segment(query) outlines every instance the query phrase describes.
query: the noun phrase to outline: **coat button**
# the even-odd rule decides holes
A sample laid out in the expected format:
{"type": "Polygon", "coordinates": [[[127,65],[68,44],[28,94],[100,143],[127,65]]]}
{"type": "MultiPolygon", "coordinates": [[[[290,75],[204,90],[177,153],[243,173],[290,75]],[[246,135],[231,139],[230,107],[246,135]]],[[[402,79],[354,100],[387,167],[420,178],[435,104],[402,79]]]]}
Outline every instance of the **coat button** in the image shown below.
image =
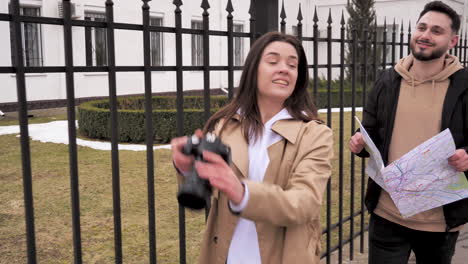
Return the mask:
{"type": "Polygon", "coordinates": [[[218,237],[216,236],[214,238],[213,236],[213,241],[216,245],[218,241],[218,237]]]}

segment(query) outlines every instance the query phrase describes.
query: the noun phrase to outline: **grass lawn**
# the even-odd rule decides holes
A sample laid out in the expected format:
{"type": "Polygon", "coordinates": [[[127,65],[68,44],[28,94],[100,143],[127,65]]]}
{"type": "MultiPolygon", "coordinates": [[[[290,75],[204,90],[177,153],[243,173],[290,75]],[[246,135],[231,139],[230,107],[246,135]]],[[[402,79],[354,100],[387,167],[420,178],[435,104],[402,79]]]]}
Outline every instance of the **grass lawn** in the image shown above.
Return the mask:
{"type": "MultiPolygon", "coordinates": [[[[39,263],[73,263],[68,145],[31,141],[31,148],[35,218],[37,258],[39,263]]],[[[79,146],[78,152],[83,263],[110,263],[114,261],[111,168],[111,151],[101,151],[79,146]]],[[[26,263],[26,243],[20,147],[19,138],[14,135],[2,135],[0,141],[0,263],[26,263]]],[[[120,165],[123,255],[125,263],[148,263],[148,231],[146,169],[146,152],[119,151],[120,165]]],[[[156,150],[155,155],[155,168],[157,255],[159,263],[177,263],[179,258],[178,208],[176,198],[177,187],[169,150],[156,150]]],[[[204,212],[195,212],[186,210],[187,263],[195,263],[198,255],[199,245],[204,230],[204,212]]],[[[350,113],[345,113],[344,128],[344,217],[349,216],[350,200],[350,155],[347,146],[351,129],[350,125],[351,117],[350,113]]],[[[338,221],[338,183],[339,113],[332,115],[332,126],[335,132],[335,157],[333,163],[332,190],[332,224],[338,221]]],[[[354,204],[355,210],[360,210],[360,159],[356,159],[355,200],[354,204]]],[[[43,122],[67,118],[61,115],[49,117],[34,117],[30,123],[43,122]]],[[[17,124],[17,120],[2,119],[0,126],[17,124]]],[[[322,209],[322,225],[326,223],[326,204],[322,209]]],[[[344,225],[345,238],[349,237],[349,224],[344,225]]],[[[338,234],[338,228],[331,233],[335,244],[338,234]]],[[[355,233],[360,223],[356,217],[355,233]]],[[[326,241],[326,235],[321,240],[326,241]]],[[[324,251],[326,245],[322,243],[324,251]]]]}

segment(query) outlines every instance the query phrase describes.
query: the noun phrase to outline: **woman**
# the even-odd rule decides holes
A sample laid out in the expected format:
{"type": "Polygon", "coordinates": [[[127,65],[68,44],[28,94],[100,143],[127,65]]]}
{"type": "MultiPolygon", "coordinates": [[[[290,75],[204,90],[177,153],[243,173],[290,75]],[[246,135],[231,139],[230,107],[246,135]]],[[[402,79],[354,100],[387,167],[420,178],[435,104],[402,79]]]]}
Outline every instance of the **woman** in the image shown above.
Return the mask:
{"type": "MultiPolygon", "coordinates": [[[[295,37],[275,32],[262,35],[253,45],[246,60],[237,93],[233,100],[209,119],[204,129],[204,133],[213,132],[226,144],[230,146],[232,155],[231,167],[218,155],[207,151],[203,153],[204,162],[195,161],[195,167],[200,177],[209,181],[213,188],[212,202],[201,250],[200,263],[229,263],[318,263],[321,231],[319,221],[319,213],[324,190],[331,173],[332,143],[332,131],[318,120],[317,111],[307,90],[309,77],[305,53],[301,44],[295,37]]],[[[172,144],[174,164],[179,171],[185,172],[190,170],[194,159],[181,153],[187,137],[173,139],[172,144]]],[[[201,130],[197,135],[202,136],[201,130]]]]}

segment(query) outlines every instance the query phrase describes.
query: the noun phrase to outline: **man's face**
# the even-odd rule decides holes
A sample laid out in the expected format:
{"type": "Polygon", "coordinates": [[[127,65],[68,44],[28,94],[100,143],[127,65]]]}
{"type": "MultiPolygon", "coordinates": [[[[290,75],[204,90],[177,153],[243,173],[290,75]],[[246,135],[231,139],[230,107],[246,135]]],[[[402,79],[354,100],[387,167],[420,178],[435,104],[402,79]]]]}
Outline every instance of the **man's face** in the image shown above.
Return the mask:
{"type": "Polygon", "coordinates": [[[451,26],[452,22],[449,16],[443,13],[433,11],[429,11],[420,18],[416,26],[415,32],[412,36],[410,43],[410,47],[413,55],[417,60],[426,61],[437,59],[445,55],[448,50],[455,46],[458,40],[458,35],[452,31],[451,26]]]}

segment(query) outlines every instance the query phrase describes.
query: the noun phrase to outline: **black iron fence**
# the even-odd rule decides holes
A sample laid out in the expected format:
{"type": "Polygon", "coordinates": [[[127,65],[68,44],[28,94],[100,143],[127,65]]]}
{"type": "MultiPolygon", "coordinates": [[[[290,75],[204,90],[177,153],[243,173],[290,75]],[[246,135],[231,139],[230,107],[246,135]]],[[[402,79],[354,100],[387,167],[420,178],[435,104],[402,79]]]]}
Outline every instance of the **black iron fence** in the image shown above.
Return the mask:
{"type": "MultiPolygon", "coordinates": [[[[63,0],[63,18],[21,16],[19,0],[11,0],[9,14],[0,14],[0,20],[10,24],[13,57],[12,67],[0,67],[0,73],[16,75],[21,141],[21,151],[28,263],[37,263],[31,160],[28,129],[28,103],[26,95],[26,73],[65,73],[66,80],[72,220],[74,263],[82,263],[79,180],[77,153],[74,73],[83,72],[107,72],[108,76],[111,122],[111,146],[115,263],[123,263],[122,237],[118,135],[117,102],[117,90],[116,72],[143,72],[145,89],[146,135],[151,135],[153,130],[152,114],[152,71],[171,71],[176,73],[177,100],[177,134],[182,137],[184,108],[183,103],[184,89],[183,76],[185,71],[202,71],[204,84],[203,94],[205,119],[210,117],[210,71],[226,71],[228,75],[228,97],[232,98],[234,91],[234,71],[241,70],[242,66],[234,66],[233,47],[233,38],[248,38],[252,44],[260,33],[256,31],[256,10],[253,4],[250,9],[250,32],[233,32],[233,7],[231,1],[227,1],[227,31],[210,30],[209,1],[201,1],[203,21],[203,29],[182,28],[182,0],[174,0],[175,27],[156,26],[150,25],[149,0],[142,0],[142,24],[114,23],[113,0],[105,1],[105,21],[71,20],[71,0],[63,0]],[[25,66],[22,27],[26,23],[63,26],[65,66],[25,66]],[[75,66],[73,59],[72,27],[101,28],[106,30],[107,66],[75,66]],[[144,61],[143,66],[117,66],[115,60],[115,47],[114,32],[118,29],[140,31],[143,37],[144,61]],[[163,32],[175,35],[176,62],[174,66],[151,66],[150,37],[151,32],[163,32]],[[182,61],[182,36],[194,34],[203,35],[203,66],[185,66],[182,61]],[[210,66],[209,36],[219,36],[227,38],[227,66],[210,66]]],[[[319,93],[325,93],[326,103],[326,122],[332,127],[332,100],[338,107],[338,167],[328,185],[326,193],[326,220],[323,232],[325,244],[322,256],[330,264],[332,252],[337,251],[338,262],[342,263],[345,244],[349,244],[349,258],[353,260],[355,239],[359,238],[359,251],[364,251],[364,233],[367,227],[363,198],[365,183],[364,160],[356,161],[354,156],[345,154],[345,134],[351,134],[356,128],[352,118],[349,124],[345,124],[345,87],[349,84],[351,88],[351,116],[356,115],[356,106],[366,104],[364,95],[360,101],[356,100],[357,89],[366,94],[380,69],[395,65],[397,59],[409,53],[408,41],[411,37],[411,24],[404,33],[403,22],[398,30],[395,22],[388,28],[386,24],[379,30],[376,23],[366,22],[360,32],[355,28],[346,33],[344,15],[339,22],[340,38],[333,38],[331,10],[327,21],[326,36],[319,36],[317,11],[309,19],[313,21],[313,36],[303,36],[303,19],[300,5],[296,25],[298,39],[311,44],[312,62],[309,66],[313,77],[311,84],[314,98],[319,98],[319,93]],[[326,44],[326,63],[319,64],[319,43],[326,44]],[[319,68],[326,71],[326,80],[319,79],[319,68]],[[338,203],[338,214],[333,216],[332,207],[338,203]],[[326,83],[325,92],[318,87],[322,80],[326,83]],[[334,69],[339,71],[336,78],[332,75],[334,69]],[[338,96],[332,96],[332,91],[338,91],[338,96]],[[349,190],[350,195],[345,195],[345,188],[349,190]],[[339,59],[339,63],[334,62],[335,57],[339,59]],[[348,226],[346,233],[344,225],[348,226]]],[[[155,207],[153,139],[147,136],[147,174],[149,263],[157,263],[156,211],[155,207]]],[[[179,206],[179,241],[180,263],[186,263],[186,244],[185,209],[179,206]]],[[[466,66],[466,35],[452,51],[466,66]]],[[[281,13],[280,31],[285,32],[286,27],[284,7],[281,13]]]]}

